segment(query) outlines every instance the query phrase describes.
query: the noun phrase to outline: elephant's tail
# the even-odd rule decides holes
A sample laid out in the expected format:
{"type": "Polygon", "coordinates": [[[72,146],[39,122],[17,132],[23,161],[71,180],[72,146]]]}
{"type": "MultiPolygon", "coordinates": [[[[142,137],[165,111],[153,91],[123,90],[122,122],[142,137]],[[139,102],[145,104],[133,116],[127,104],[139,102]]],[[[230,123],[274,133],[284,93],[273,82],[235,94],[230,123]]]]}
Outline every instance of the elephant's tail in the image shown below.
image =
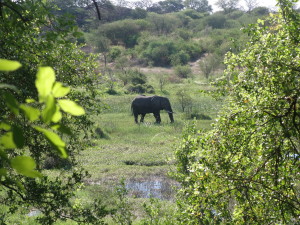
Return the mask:
{"type": "Polygon", "coordinates": [[[131,113],[133,116],[133,104],[131,104],[131,113]]]}

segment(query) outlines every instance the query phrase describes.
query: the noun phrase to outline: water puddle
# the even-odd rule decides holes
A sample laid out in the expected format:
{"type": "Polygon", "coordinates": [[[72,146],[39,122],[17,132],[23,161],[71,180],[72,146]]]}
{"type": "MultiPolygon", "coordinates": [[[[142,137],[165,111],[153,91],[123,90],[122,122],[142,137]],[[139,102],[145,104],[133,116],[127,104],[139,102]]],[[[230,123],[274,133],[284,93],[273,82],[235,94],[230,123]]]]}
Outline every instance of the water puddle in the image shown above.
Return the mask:
{"type": "Polygon", "coordinates": [[[140,198],[151,198],[149,197],[157,198],[165,200],[171,200],[173,199],[176,192],[176,187],[179,187],[178,183],[173,180],[164,177],[147,177],[149,178],[135,179],[134,178],[126,180],[125,184],[126,188],[127,189],[130,196],[132,196],[140,198]]]}

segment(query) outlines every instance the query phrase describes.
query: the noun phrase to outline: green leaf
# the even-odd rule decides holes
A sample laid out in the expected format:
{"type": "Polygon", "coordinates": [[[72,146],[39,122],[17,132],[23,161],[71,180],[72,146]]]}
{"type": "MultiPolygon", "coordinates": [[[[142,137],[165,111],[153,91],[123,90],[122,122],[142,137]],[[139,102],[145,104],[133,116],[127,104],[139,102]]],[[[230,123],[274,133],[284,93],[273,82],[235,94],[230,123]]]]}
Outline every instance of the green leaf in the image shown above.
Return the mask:
{"type": "Polygon", "coordinates": [[[29,120],[32,121],[36,121],[39,117],[40,115],[40,111],[37,109],[33,107],[23,104],[22,105],[21,103],[20,108],[24,113],[29,120]]]}
{"type": "Polygon", "coordinates": [[[17,61],[8,60],[4,59],[0,59],[0,71],[14,71],[21,67],[22,65],[17,61]]]}
{"type": "Polygon", "coordinates": [[[57,106],[56,106],[55,102],[55,98],[51,95],[49,95],[46,100],[46,106],[42,112],[42,116],[43,120],[45,123],[49,123],[52,119],[56,111],[57,106]]]}
{"type": "Polygon", "coordinates": [[[40,102],[44,102],[46,100],[48,95],[50,95],[53,85],[55,81],[55,74],[54,70],[50,67],[40,67],[37,74],[37,80],[36,78],[35,84],[39,94],[39,98],[40,102]]]}
{"type": "Polygon", "coordinates": [[[2,176],[6,176],[7,172],[8,171],[4,168],[0,168],[0,178],[2,176]]]}
{"type": "Polygon", "coordinates": [[[56,124],[52,126],[51,125],[52,129],[57,130],[62,133],[69,135],[73,135],[73,134],[70,128],[62,124],[56,124]]]}
{"type": "Polygon", "coordinates": [[[67,158],[67,156],[68,156],[66,152],[65,145],[66,145],[64,141],[55,133],[46,129],[39,127],[36,126],[35,129],[44,134],[46,138],[54,148],[56,148],[60,154],[62,158],[67,158]]]}
{"type": "Polygon", "coordinates": [[[18,173],[23,175],[26,176],[34,178],[38,177],[42,177],[42,174],[35,170],[36,168],[36,164],[33,158],[32,158],[28,156],[18,156],[12,159],[11,160],[11,165],[18,173]]]}
{"type": "Polygon", "coordinates": [[[20,127],[14,126],[12,128],[13,136],[13,140],[15,144],[17,147],[18,148],[22,148],[24,146],[25,140],[24,136],[23,135],[23,131],[20,127]]]}
{"type": "Polygon", "coordinates": [[[0,146],[1,144],[4,148],[9,149],[17,148],[21,148],[24,146],[25,138],[24,138],[22,129],[16,126],[13,126],[11,131],[7,132],[3,135],[0,138],[0,146]]]}
{"type": "Polygon", "coordinates": [[[61,99],[63,100],[58,100],[58,102],[63,111],[64,111],[71,114],[71,115],[78,116],[85,114],[85,110],[80,106],[73,101],[66,99],[61,99]]]}
{"type": "Polygon", "coordinates": [[[57,98],[66,96],[70,91],[70,88],[69,87],[65,87],[61,84],[63,83],[57,82],[56,81],[53,87],[52,92],[54,96],[55,97],[57,98]]]}
{"type": "Polygon", "coordinates": [[[6,130],[7,131],[11,129],[11,125],[10,125],[7,123],[1,122],[0,125],[0,129],[6,130]]]}
{"type": "Polygon", "coordinates": [[[16,148],[16,144],[14,143],[13,136],[13,131],[12,133],[11,131],[6,133],[0,137],[0,143],[4,148],[8,149],[12,149],[16,148]]]}
{"type": "Polygon", "coordinates": [[[24,146],[25,138],[24,138],[22,129],[16,126],[13,126],[11,131],[7,132],[3,135],[0,138],[0,143],[4,148],[8,149],[21,148],[24,146]]]}
{"type": "Polygon", "coordinates": [[[3,96],[6,103],[10,110],[16,115],[20,114],[19,113],[19,104],[18,102],[13,95],[7,92],[3,94],[5,95],[3,96]]]}
{"type": "Polygon", "coordinates": [[[61,120],[62,116],[62,114],[60,110],[60,107],[58,106],[56,106],[56,110],[52,118],[52,122],[57,123],[61,120]]]}
{"type": "Polygon", "coordinates": [[[36,101],[33,99],[26,99],[26,101],[25,99],[26,103],[34,103],[36,101]]]}

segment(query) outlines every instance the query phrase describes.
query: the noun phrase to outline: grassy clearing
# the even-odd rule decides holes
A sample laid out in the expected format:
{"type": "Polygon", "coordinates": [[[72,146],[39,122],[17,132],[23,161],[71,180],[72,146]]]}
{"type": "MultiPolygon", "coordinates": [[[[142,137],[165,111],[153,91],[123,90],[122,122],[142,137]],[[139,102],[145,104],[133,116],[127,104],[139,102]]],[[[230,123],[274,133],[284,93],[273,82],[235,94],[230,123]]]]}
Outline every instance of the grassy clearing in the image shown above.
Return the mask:
{"type": "MultiPolygon", "coordinates": [[[[216,117],[221,104],[210,97],[200,92],[200,90],[207,90],[211,88],[204,79],[189,79],[185,80],[181,83],[169,83],[164,87],[163,91],[159,91],[159,84],[157,80],[157,75],[149,72],[148,76],[150,84],[154,86],[157,95],[165,96],[169,98],[174,112],[175,123],[171,124],[167,113],[161,111],[162,124],[156,125],[153,115],[147,114],[145,118],[145,123],[136,125],[130,108],[132,99],[137,95],[109,95],[101,96],[101,101],[107,103],[107,107],[100,115],[92,115],[92,118],[95,123],[95,138],[92,146],[82,152],[78,159],[84,168],[90,172],[91,176],[87,182],[87,187],[83,190],[79,192],[79,197],[88,200],[99,196],[109,205],[115,205],[112,201],[114,198],[114,189],[119,183],[121,179],[125,179],[125,183],[134,185],[135,183],[151,185],[151,182],[158,182],[163,189],[166,185],[165,192],[170,192],[168,185],[172,185],[171,179],[167,177],[168,172],[174,170],[174,153],[182,135],[182,131],[188,121],[189,114],[181,111],[183,110],[176,94],[180,89],[186,89],[193,100],[192,111],[209,116],[213,120],[197,120],[197,128],[207,130],[211,129],[211,124],[216,117]]],[[[134,207],[134,224],[139,224],[141,220],[145,215],[143,211],[143,204],[151,201],[142,197],[137,192],[131,191],[129,200],[134,207]]],[[[172,205],[170,208],[174,207],[173,203],[169,201],[163,201],[163,206],[172,205]]],[[[115,224],[109,217],[106,221],[110,224],[115,224]]]]}
{"type": "MultiPolygon", "coordinates": [[[[81,152],[78,158],[79,163],[91,174],[84,187],[78,191],[77,197],[84,204],[91,204],[93,199],[100,198],[108,208],[112,208],[116,207],[116,196],[115,189],[123,178],[128,188],[132,188],[136,184],[150,186],[142,188],[151,190],[151,185],[160,186],[162,192],[161,196],[168,196],[164,199],[173,199],[169,196],[174,194],[171,187],[174,183],[166,174],[175,169],[174,162],[174,152],[177,146],[180,142],[182,131],[188,121],[189,114],[182,111],[180,103],[176,95],[177,90],[187,89],[193,100],[192,110],[200,114],[208,115],[213,120],[197,120],[197,128],[207,130],[211,129],[211,124],[216,117],[217,112],[221,105],[210,97],[200,92],[201,89],[210,89],[205,80],[198,79],[188,79],[178,84],[170,83],[165,86],[163,91],[159,90],[155,74],[148,74],[150,83],[155,87],[156,94],[168,97],[175,113],[174,115],[175,123],[171,124],[167,113],[161,111],[162,124],[156,124],[153,115],[146,115],[145,119],[145,123],[138,125],[134,123],[134,119],[130,109],[131,101],[137,95],[103,95],[99,98],[99,102],[106,103],[107,108],[100,114],[89,114],[95,123],[92,146],[81,152]]],[[[164,200],[154,202],[137,191],[133,189],[128,196],[129,205],[131,212],[134,212],[132,218],[134,224],[142,224],[143,219],[150,215],[145,212],[144,205],[146,204],[154,210],[160,209],[158,217],[163,218],[163,213],[166,218],[171,215],[174,210],[175,204],[172,200],[164,200]]],[[[25,224],[35,224],[32,217],[28,217],[28,211],[21,213],[25,224]]],[[[53,174],[67,173],[68,171],[51,170],[44,173],[53,174]]],[[[110,216],[105,220],[109,224],[116,224],[110,216]]],[[[56,222],[56,224],[77,224],[70,221],[66,222],[56,222]]],[[[16,221],[18,219],[13,217],[11,221],[16,221]]]]}

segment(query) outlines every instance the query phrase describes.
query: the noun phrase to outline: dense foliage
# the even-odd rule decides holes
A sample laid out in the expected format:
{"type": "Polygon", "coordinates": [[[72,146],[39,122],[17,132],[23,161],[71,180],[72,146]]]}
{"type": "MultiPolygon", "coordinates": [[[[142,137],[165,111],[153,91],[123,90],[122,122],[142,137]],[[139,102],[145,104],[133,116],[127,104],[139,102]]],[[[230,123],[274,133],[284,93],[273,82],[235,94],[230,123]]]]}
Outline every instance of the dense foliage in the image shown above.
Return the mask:
{"type": "Polygon", "coordinates": [[[182,184],[181,194],[183,198],[180,206],[187,221],[192,224],[226,224],[230,223],[239,224],[296,224],[300,217],[300,197],[299,168],[300,120],[299,101],[300,91],[299,87],[300,49],[299,43],[300,35],[299,29],[300,23],[299,13],[292,9],[292,1],[279,0],[280,13],[273,14],[265,20],[259,20],[256,25],[252,25],[246,30],[251,38],[244,50],[238,54],[228,53],[225,61],[227,66],[224,77],[219,83],[218,93],[223,93],[227,103],[216,122],[212,131],[208,132],[197,132],[192,125],[185,132],[181,146],[177,151],[178,169],[177,178],[182,184]]]}
{"type": "MultiPolygon", "coordinates": [[[[299,125],[300,121],[299,102],[299,15],[288,0],[279,0],[281,11],[251,26],[242,33],[240,28],[270,13],[265,7],[249,7],[247,12],[237,9],[237,0],[219,0],[218,4],[224,10],[213,14],[207,0],[167,0],[156,3],[145,1],[136,2],[135,8],[128,7],[125,1],[118,1],[115,5],[106,0],[97,1],[57,0],[46,1],[12,0],[1,0],[0,5],[0,188],[0,224],[12,224],[10,214],[25,215],[32,210],[38,210],[39,215],[35,217],[41,224],[52,224],[58,221],[72,220],[84,224],[102,224],[105,216],[109,214],[115,223],[133,224],[133,216],[124,182],[118,190],[119,202],[107,210],[95,196],[99,196],[99,190],[89,193],[92,197],[86,202],[81,202],[78,192],[82,190],[88,174],[77,165],[76,155],[88,146],[92,124],[89,113],[97,114],[102,107],[97,93],[120,94],[114,90],[120,86],[125,94],[156,93],[152,84],[158,81],[161,93],[169,94],[165,87],[167,82],[179,83],[180,89],[175,88],[173,99],[188,119],[211,120],[210,116],[194,111],[195,96],[191,96],[191,83],[185,89],[182,80],[194,83],[192,71],[189,64],[201,59],[198,64],[203,76],[207,79],[220,68],[225,54],[226,71],[223,77],[219,79],[214,94],[226,100],[226,104],[212,130],[198,132],[193,124],[183,132],[183,140],[176,153],[178,170],[175,176],[182,186],[178,201],[179,217],[173,212],[165,216],[157,200],[150,199],[151,205],[144,204],[146,214],[141,224],[210,224],[223,223],[231,224],[296,223],[299,219],[299,125]],[[151,66],[174,67],[174,74],[160,74],[150,77],[134,66],[151,66]],[[77,42],[89,44],[84,50],[99,52],[103,58],[83,52],[77,42]],[[102,76],[96,64],[103,59],[102,76]],[[96,14],[98,8],[101,12],[99,21],[96,14]],[[95,83],[100,90],[95,91],[95,83]]],[[[143,163],[132,161],[126,145],[129,139],[117,146],[124,152],[118,160],[127,165],[157,165],[156,161],[143,163]]],[[[112,115],[106,125],[111,132],[116,129],[112,115]]],[[[124,98],[112,104],[111,112],[125,103],[124,98]]],[[[95,130],[101,136],[109,137],[102,127],[95,130]]],[[[149,132],[149,127],[139,126],[137,133],[149,132]]],[[[153,146],[158,134],[154,133],[150,139],[153,146]]],[[[159,151],[169,141],[160,141],[159,151]]],[[[182,128],[165,126],[173,131],[182,128]]],[[[141,147],[134,142],[134,150],[141,147]]],[[[162,134],[161,127],[154,128],[162,134]]],[[[97,152],[90,153],[94,159],[97,152]]]]}
{"type": "Polygon", "coordinates": [[[1,1],[0,45],[1,49],[0,58],[20,61],[22,65],[21,69],[6,68],[14,62],[1,60],[1,99],[1,143],[0,148],[1,156],[0,160],[1,170],[0,191],[1,223],[9,223],[9,215],[18,212],[24,207],[29,210],[33,207],[37,208],[42,214],[37,219],[44,224],[51,224],[59,219],[71,219],[81,222],[89,223],[102,218],[105,212],[96,200],[95,208],[78,205],[75,200],[75,192],[81,187],[83,180],[87,175],[75,162],[75,154],[86,147],[87,141],[83,142],[82,138],[88,139],[88,130],[92,123],[84,113],[83,109],[75,103],[75,99],[87,109],[94,105],[91,98],[94,94],[92,80],[97,68],[94,62],[94,56],[89,56],[80,50],[76,43],[76,39],[79,34],[70,17],[56,17],[51,14],[52,5],[47,2],[35,1],[8,1],[1,1]],[[57,168],[59,167],[67,169],[58,176],[48,176],[41,173],[44,168],[57,168]],[[64,85],[84,88],[85,92],[71,90],[64,85]],[[75,118],[65,114],[69,113],[80,116],[75,118]],[[65,95],[69,93],[68,97],[74,101],[65,99],[65,95]],[[49,67],[39,67],[42,66],[51,66],[54,70],[49,67]]]}

